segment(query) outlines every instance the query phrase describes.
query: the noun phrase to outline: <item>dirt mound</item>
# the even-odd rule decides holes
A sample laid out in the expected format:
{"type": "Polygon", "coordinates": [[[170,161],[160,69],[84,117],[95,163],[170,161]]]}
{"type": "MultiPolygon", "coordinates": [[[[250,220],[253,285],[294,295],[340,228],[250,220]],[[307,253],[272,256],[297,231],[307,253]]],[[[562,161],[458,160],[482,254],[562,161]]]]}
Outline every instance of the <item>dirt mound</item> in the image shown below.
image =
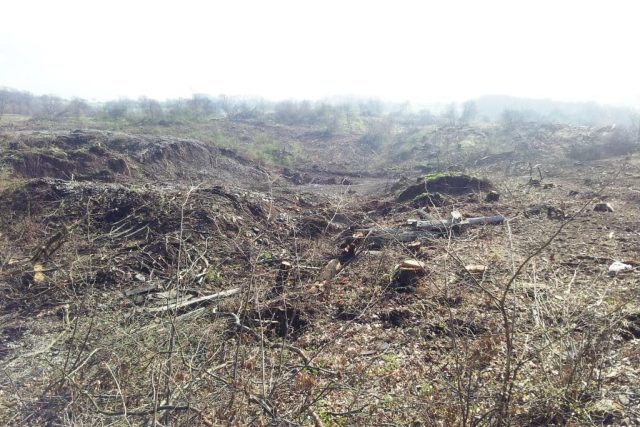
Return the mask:
{"type": "Polygon", "coordinates": [[[417,183],[409,186],[402,190],[397,197],[397,202],[404,202],[412,200],[424,193],[432,194],[437,193],[452,195],[461,195],[481,191],[486,191],[493,188],[490,182],[464,174],[435,174],[420,178],[417,183]]]}
{"type": "Polygon", "coordinates": [[[69,133],[54,133],[46,132],[18,133],[3,154],[0,161],[9,167],[15,176],[26,178],[42,178],[46,177],[70,180],[112,182],[137,175],[137,170],[130,160],[105,148],[102,140],[103,135],[98,132],[86,132],[77,130],[69,133]]]}
{"type": "Polygon", "coordinates": [[[199,140],[135,135],[100,131],[76,131],[69,132],[18,132],[0,159],[0,163],[6,164],[15,176],[27,178],[42,178],[46,177],[80,181],[125,182],[132,178],[168,181],[173,180],[212,180],[220,182],[237,182],[249,185],[264,181],[265,172],[231,150],[219,148],[199,140]]]}
{"type": "MultiPolygon", "coordinates": [[[[182,187],[175,185],[133,186],[125,184],[40,178],[32,180],[0,192],[0,236],[18,247],[10,253],[11,259],[0,259],[0,264],[29,266],[35,258],[47,268],[77,258],[76,265],[91,283],[106,288],[131,285],[136,274],[152,275],[159,288],[171,286],[177,266],[184,262],[184,257],[201,256],[194,265],[194,276],[184,280],[202,284],[202,277],[214,278],[223,275],[228,286],[234,284],[236,276],[240,281],[255,258],[274,260],[292,258],[298,249],[289,238],[295,229],[297,238],[315,238],[329,227],[321,206],[301,213],[297,200],[290,197],[274,197],[270,202],[265,194],[221,186],[182,187]],[[100,261],[87,261],[97,255],[100,261]]],[[[6,277],[0,274],[0,282],[4,278],[18,292],[24,292],[21,272],[5,271],[6,277]]],[[[57,283],[72,286],[74,270],[56,270],[52,277],[57,283]]],[[[33,290],[39,288],[32,281],[26,280],[33,290]]],[[[212,279],[210,285],[215,287],[217,281],[212,279]]]]}

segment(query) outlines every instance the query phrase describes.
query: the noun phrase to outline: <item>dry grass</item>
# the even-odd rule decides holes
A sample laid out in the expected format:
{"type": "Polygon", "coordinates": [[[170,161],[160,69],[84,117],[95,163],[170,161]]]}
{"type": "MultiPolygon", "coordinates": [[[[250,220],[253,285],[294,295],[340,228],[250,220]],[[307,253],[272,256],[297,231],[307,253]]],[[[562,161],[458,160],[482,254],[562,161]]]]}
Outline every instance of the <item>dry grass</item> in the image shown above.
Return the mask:
{"type": "Polygon", "coordinates": [[[635,424],[638,420],[638,335],[637,270],[611,278],[605,271],[613,259],[637,263],[636,195],[627,188],[638,184],[638,165],[632,162],[619,176],[615,161],[566,169],[548,164],[544,179],[557,185],[546,189],[527,185],[528,177],[515,177],[501,168],[476,170],[499,186],[503,200],[494,204],[483,203],[482,194],[451,197],[445,207],[426,206],[435,217],[446,217],[453,208],[469,216],[501,213],[510,219],[505,225],[480,227],[423,239],[419,253],[398,241],[375,249],[363,241],[333,279],[319,282],[316,276],[331,259],[343,256],[336,243],[354,227],[398,226],[415,213],[411,207],[381,200],[350,193],[348,185],[319,190],[269,186],[272,191],[259,193],[207,186],[109,184],[32,180],[4,190],[0,226],[0,285],[4,294],[0,352],[0,422],[10,425],[555,425],[635,424]],[[393,266],[407,257],[425,261],[428,270],[411,292],[398,292],[389,285],[393,266]],[[205,295],[237,287],[242,291],[233,297],[181,311],[144,312],[151,305],[168,307],[186,295],[205,295]],[[591,211],[592,198],[606,198],[617,207],[613,215],[591,211]],[[125,292],[151,283],[160,288],[147,297],[125,296],[125,292]],[[488,266],[484,275],[469,275],[463,267],[472,263],[488,266]],[[35,262],[41,264],[45,280],[35,279],[35,262]],[[283,274],[283,259],[293,266],[283,274]],[[598,178],[591,189],[584,180],[598,178]]]}

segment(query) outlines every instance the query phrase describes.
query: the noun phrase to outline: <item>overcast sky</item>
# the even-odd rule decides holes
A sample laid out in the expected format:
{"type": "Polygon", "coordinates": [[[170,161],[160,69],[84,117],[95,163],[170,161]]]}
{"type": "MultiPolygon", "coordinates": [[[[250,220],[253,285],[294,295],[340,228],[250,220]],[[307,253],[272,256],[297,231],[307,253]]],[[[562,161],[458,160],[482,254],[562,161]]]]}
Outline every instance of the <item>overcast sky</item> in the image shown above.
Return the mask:
{"type": "Polygon", "coordinates": [[[316,99],[336,95],[372,96],[395,101],[433,102],[458,101],[486,94],[502,94],[572,101],[593,101],[640,104],[640,2],[633,0],[571,1],[567,0],[503,1],[490,0],[448,1],[246,0],[212,1],[173,1],[9,0],[0,5],[0,86],[70,97],[77,96],[92,99],[108,99],[145,95],[159,99],[188,96],[198,93],[260,96],[273,99],[296,98],[316,99]]]}

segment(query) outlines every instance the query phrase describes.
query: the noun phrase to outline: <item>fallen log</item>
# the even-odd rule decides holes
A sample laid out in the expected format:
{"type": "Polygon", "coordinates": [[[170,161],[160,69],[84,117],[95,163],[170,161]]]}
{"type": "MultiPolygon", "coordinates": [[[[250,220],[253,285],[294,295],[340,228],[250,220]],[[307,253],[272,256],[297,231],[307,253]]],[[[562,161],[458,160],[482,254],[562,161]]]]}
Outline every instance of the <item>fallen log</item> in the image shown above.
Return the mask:
{"type": "Polygon", "coordinates": [[[125,296],[130,297],[138,295],[152,292],[158,289],[159,288],[157,284],[147,284],[149,285],[144,285],[136,288],[130,289],[125,291],[125,296]]]}
{"type": "Polygon", "coordinates": [[[495,216],[471,218],[460,220],[456,217],[448,220],[432,220],[426,221],[414,219],[407,220],[407,223],[412,226],[412,229],[400,228],[382,228],[360,229],[355,231],[366,236],[366,241],[374,245],[381,246],[389,242],[412,242],[421,238],[438,237],[442,235],[442,233],[451,228],[456,228],[489,224],[500,224],[504,222],[506,218],[500,214],[495,216]]]}
{"type": "Polygon", "coordinates": [[[240,292],[241,288],[240,287],[230,289],[213,294],[187,300],[178,301],[177,303],[168,304],[160,307],[156,307],[144,308],[143,311],[150,313],[156,313],[168,311],[177,310],[190,306],[197,304],[206,304],[218,299],[220,299],[232,296],[240,292]]]}
{"type": "Polygon", "coordinates": [[[432,218],[423,208],[419,208],[416,210],[422,219],[426,220],[430,220],[432,218]]]}
{"type": "Polygon", "coordinates": [[[501,215],[494,216],[471,218],[461,220],[454,218],[447,220],[434,220],[426,221],[422,220],[410,219],[407,222],[416,228],[435,231],[448,229],[454,226],[458,227],[465,226],[470,226],[492,224],[500,224],[505,221],[505,217],[501,215]]]}
{"type": "Polygon", "coordinates": [[[412,242],[421,238],[433,237],[437,237],[441,234],[428,230],[410,230],[395,228],[377,228],[375,229],[359,230],[367,234],[365,241],[376,246],[381,246],[390,241],[401,242],[412,242]]]}

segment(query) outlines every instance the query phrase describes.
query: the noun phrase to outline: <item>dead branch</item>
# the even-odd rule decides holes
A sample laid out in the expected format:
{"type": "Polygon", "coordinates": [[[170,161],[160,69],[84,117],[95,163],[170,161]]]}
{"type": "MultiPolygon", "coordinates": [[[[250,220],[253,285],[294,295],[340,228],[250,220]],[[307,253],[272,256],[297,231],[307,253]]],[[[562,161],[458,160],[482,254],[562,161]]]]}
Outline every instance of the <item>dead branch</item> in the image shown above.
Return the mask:
{"type": "Polygon", "coordinates": [[[409,230],[398,228],[377,228],[373,229],[361,229],[356,232],[362,232],[367,236],[365,240],[376,245],[382,246],[387,243],[394,242],[410,242],[422,238],[436,237],[440,234],[429,230],[409,230]]]}
{"type": "Polygon", "coordinates": [[[210,303],[216,300],[229,297],[239,293],[241,289],[240,287],[223,291],[213,294],[191,299],[186,301],[180,301],[160,307],[156,307],[144,308],[143,311],[150,313],[159,313],[169,311],[177,310],[197,304],[205,304],[210,303]]]}
{"type": "Polygon", "coordinates": [[[242,323],[239,317],[235,313],[227,312],[218,312],[214,311],[214,314],[222,316],[229,317],[233,320],[236,327],[242,331],[249,334],[258,340],[264,340],[265,344],[273,348],[284,348],[298,355],[308,367],[309,363],[310,365],[310,360],[303,350],[297,347],[286,344],[278,343],[274,343],[269,341],[264,337],[259,334],[255,331],[242,323]]]}

